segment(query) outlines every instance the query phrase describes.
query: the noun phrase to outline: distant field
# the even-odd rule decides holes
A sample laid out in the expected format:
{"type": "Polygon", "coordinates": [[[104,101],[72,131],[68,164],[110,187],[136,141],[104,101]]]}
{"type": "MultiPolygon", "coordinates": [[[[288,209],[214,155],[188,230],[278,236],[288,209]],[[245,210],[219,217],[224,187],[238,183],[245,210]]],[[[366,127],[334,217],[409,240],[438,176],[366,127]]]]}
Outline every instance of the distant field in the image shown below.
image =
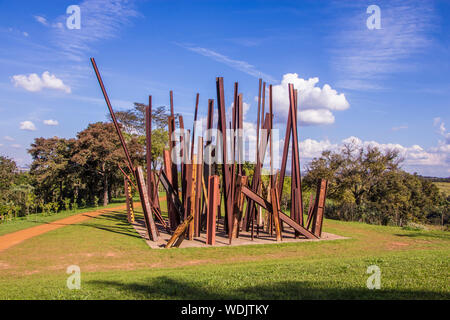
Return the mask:
{"type": "Polygon", "coordinates": [[[448,196],[450,196],[450,182],[434,182],[435,185],[448,196]]]}
{"type": "MultiPolygon", "coordinates": [[[[126,221],[126,214],[121,210],[92,218],[81,223],[60,228],[27,240],[0,253],[0,299],[450,299],[450,289],[448,279],[450,267],[450,233],[437,230],[419,231],[349,222],[325,220],[324,231],[346,236],[352,239],[317,242],[289,243],[250,246],[172,249],[166,250],[150,249],[144,241],[126,221]],[[66,286],[66,268],[70,265],[78,265],[81,269],[81,290],[69,290],[66,286]],[[366,288],[367,268],[371,265],[377,265],[381,270],[381,290],[370,290],[366,288]]],[[[143,216],[138,210],[137,217],[143,216]]]]}

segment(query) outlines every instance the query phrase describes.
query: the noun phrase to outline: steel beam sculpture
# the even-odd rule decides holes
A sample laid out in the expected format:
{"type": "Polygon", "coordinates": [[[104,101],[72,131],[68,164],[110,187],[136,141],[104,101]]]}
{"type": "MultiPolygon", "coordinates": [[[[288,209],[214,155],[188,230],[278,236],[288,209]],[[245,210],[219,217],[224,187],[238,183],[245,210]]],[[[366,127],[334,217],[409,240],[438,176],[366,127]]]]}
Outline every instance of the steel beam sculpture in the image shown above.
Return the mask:
{"type": "MultiPolygon", "coordinates": [[[[264,232],[269,236],[275,236],[276,241],[281,241],[288,236],[285,232],[290,227],[296,238],[318,239],[322,237],[322,230],[328,181],[319,179],[315,196],[311,194],[307,211],[307,218],[304,222],[298,135],[298,96],[297,91],[292,84],[288,84],[289,108],[280,169],[275,171],[273,130],[274,112],[272,85],[268,85],[268,112],[265,112],[266,96],[266,83],[259,79],[256,133],[256,156],[253,176],[250,182],[244,169],[243,134],[243,95],[239,91],[239,84],[235,81],[231,118],[227,124],[226,115],[224,81],[222,77],[216,78],[217,105],[217,123],[214,123],[214,99],[208,99],[206,123],[207,135],[197,137],[196,127],[199,111],[199,94],[196,95],[193,128],[181,134],[179,149],[174,139],[176,127],[173,98],[173,91],[169,92],[170,102],[170,113],[167,120],[169,139],[168,148],[163,151],[163,162],[160,168],[152,168],[152,95],[145,109],[146,156],[146,180],[141,166],[135,168],[96,64],[93,57],[91,62],[124,152],[127,166],[137,183],[119,166],[124,176],[124,190],[126,197],[128,222],[134,219],[133,205],[130,191],[132,185],[139,191],[147,233],[150,240],[157,241],[160,237],[157,224],[162,226],[171,236],[165,247],[179,247],[185,239],[192,240],[201,237],[205,231],[205,244],[214,245],[218,228],[222,225],[229,244],[239,237],[247,237],[252,239],[264,232]],[[288,153],[291,152],[291,186],[290,190],[291,208],[289,216],[283,212],[280,205],[283,193],[283,188],[287,170],[288,153]],[[159,182],[166,192],[168,220],[163,219],[158,194],[159,182]],[[270,169],[268,182],[264,183],[262,178],[264,158],[269,145],[270,169]],[[211,164],[211,158],[206,163],[206,156],[221,157],[221,182],[218,175],[217,165],[211,164]],[[172,159],[173,154],[182,159],[180,180],[179,184],[178,167],[172,159]],[[210,131],[217,125],[217,139],[213,140],[210,131]],[[233,134],[227,137],[227,125],[233,134]],[[196,154],[193,142],[197,141],[196,154]],[[224,219],[220,208],[224,209],[224,219]]],[[[184,131],[183,116],[178,117],[179,128],[184,131]]]]}

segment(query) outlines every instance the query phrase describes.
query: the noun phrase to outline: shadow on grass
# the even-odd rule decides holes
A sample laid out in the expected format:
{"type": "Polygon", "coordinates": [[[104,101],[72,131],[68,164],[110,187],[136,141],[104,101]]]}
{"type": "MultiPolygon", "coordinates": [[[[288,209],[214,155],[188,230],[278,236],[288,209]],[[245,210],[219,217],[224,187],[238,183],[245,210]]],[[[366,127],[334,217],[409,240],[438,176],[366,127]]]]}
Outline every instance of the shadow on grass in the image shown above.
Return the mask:
{"type": "Polygon", "coordinates": [[[117,281],[100,281],[98,280],[88,281],[90,285],[98,286],[105,290],[109,288],[123,292],[124,296],[132,298],[161,299],[213,299],[211,300],[242,299],[295,300],[306,299],[359,299],[363,300],[370,299],[450,299],[450,294],[429,291],[393,290],[370,290],[366,288],[335,288],[336,284],[331,282],[291,281],[287,281],[271,282],[266,285],[246,286],[234,288],[220,288],[214,287],[210,284],[198,282],[190,282],[172,279],[168,277],[159,277],[136,283],[125,283],[117,281]]]}
{"type": "Polygon", "coordinates": [[[115,212],[108,211],[108,213],[97,216],[91,217],[92,219],[85,223],[80,223],[76,224],[77,226],[88,227],[110,232],[136,238],[141,238],[139,234],[136,233],[134,229],[127,220],[127,215],[121,211],[115,212]],[[105,220],[113,221],[115,223],[112,225],[108,225],[101,222],[105,220]],[[98,221],[98,223],[91,222],[93,221],[98,221]]]}

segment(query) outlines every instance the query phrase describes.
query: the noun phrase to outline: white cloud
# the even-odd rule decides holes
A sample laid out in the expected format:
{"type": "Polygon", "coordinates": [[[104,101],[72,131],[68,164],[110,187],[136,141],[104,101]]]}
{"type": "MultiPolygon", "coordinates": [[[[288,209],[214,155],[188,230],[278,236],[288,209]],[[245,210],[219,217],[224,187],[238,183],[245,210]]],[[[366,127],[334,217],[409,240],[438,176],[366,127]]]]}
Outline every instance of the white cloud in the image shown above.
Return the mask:
{"type": "Polygon", "coordinates": [[[71,88],[63,83],[63,81],[47,71],[45,71],[40,78],[36,73],[33,73],[28,75],[15,75],[12,77],[12,81],[16,87],[21,87],[28,91],[33,92],[41,91],[42,89],[46,88],[64,91],[67,93],[71,93],[71,88]]]}
{"type": "Polygon", "coordinates": [[[21,148],[22,146],[19,144],[12,144],[11,147],[17,149],[21,148]]]}
{"type": "Polygon", "coordinates": [[[47,120],[45,120],[42,122],[46,125],[51,126],[56,126],[60,123],[56,120],[51,119],[47,120]]]}
{"type": "MultiPolygon", "coordinates": [[[[298,118],[301,124],[329,124],[334,123],[335,119],[331,110],[344,110],[349,108],[349,104],[343,92],[339,94],[326,83],[322,88],[315,86],[320,81],[317,77],[306,80],[298,77],[298,73],[289,73],[284,75],[280,85],[272,86],[274,111],[277,115],[281,115],[282,119],[287,118],[289,110],[289,93],[288,84],[291,82],[298,91],[298,107],[299,113],[298,118]]],[[[275,117],[276,122],[280,120],[280,117],[275,117]]]]}
{"type": "Polygon", "coordinates": [[[20,129],[22,130],[31,131],[35,131],[36,129],[36,128],[33,122],[29,121],[24,121],[20,123],[20,129]]]}
{"type": "Polygon", "coordinates": [[[271,76],[260,71],[256,67],[245,61],[232,59],[224,55],[209,49],[200,47],[195,47],[183,45],[178,43],[176,44],[186,49],[212,59],[218,62],[223,63],[228,66],[245,73],[258,78],[262,78],[270,82],[275,82],[276,80],[271,76]]]}
{"type": "Polygon", "coordinates": [[[35,20],[43,25],[48,26],[48,22],[47,19],[41,16],[34,16],[35,20]]]}
{"type": "Polygon", "coordinates": [[[4,136],[4,140],[9,141],[15,141],[15,139],[9,136],[4,136]]]}
{"type": "Polygon", "coordinates": [[[352,143],[360,147],[376,147],[382,151],[393,150],[397,150],[404,159],[404,165],[408,167],[426,166],[430,167],[434,167],[442,172],[442,168],[448,168],[450,161],[450,145],[441,145],[426,150],[422,147],[418,145],[414,145],[407,147],[400,144],[388,143],[381,143],[374,141],[364,141],[357,137],[351,136],[334,145],[328,140],[323,140],[319,141],[312,139],[307,139],[300,142],[300,156],[308,161],[313,158],[320,156],[322,152],[326,150],[337,151],[345,144],[352,143]]]}
{"type": "Polygon", "coordinates": [[[27,37],[29,36],[28,32],[23,32],[23,34],[26,38],[27,37]]]}

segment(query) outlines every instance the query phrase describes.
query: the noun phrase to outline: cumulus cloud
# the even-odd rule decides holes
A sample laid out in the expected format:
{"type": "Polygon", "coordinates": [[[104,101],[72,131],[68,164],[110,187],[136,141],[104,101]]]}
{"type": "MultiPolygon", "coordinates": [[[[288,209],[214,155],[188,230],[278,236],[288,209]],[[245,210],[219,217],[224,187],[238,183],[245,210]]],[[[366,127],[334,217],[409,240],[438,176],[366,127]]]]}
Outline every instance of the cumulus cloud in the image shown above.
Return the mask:
{"type": "Polygon", "coordinates": [[[56,126],[60,123],[56,120],[51,119],[47,120],[45,120],[42,122],[46,125],[51,126],[56,126]]]}
{"type": "Polygon", "coordinates": [[[321,88],[315,85],[319,82],[319,78],[310,78],[306,80],[299,77],[297,73],[289,73],[284,75],[281,84],[272,87],[273,97],[274,111],[278,113],[284,119],[288,116],[289,108],[289,97],[288,84],[291,82],[298,91],[298,98],[299,108],[298,118],[301,124],[313,125],[322,124],[330,124],[334,123],[335,119],[332,111],[339,111],[349,109],[349,104],[343,92],[339,94],[336,90],[332,89],[330,85],[326,84],[321,88]]]}
{"type": "Polygon", "coordinates": [[[22,146],[19,144],[12,144],[11,147],[17,149],[21,148],[22,146]]]}
{"type": "Polygon", "coordinates": [[[45,88],[59,90],[63,91],[67,93],[71,93],[70,87],[64,84],[62,80],[58,78],[53,74],[51,74],[47,71],[45,71],[40,78],[39,74],[33,73],[28,75],[15,75],[12,77],[12,81],[16,87],[21,87],[28,91],[33,92],[40,91],[45,88]]]}
{"type": "Polygon", "coordinates": [[[9,136],[4,136],[4,139],[7,141],[14,141],[15,139],[9,136]]]}
{"type": "Polygon", "coordinates": [[[24,121],[20,123],[20,129],[22,130],[31,131],[35,131],[36,129],[36,128],[33,122],[29,121],[24,121]]]}
{"type": "Polygon", "coordinates": [[[344,139],[339,143],[332,144],[328,139],[319,141],[312,139],[307,139],[300,142],[300,154],[303,159],[309,160],[316,157],[319,157],[323,151],[327,150],[336,151],[340,150],[344,144],[354,144],[360,147],[376,147],[382,151],[393,150],[397,150],[402,158],[404,158],[404,164],[407,166],[428,166],[445,167],[449,165],[450,149],[450,145],[441,145],[426,150],[422,147],[418,145],[413,145],[408,147],[400,144],[390,143],[380,143],[376,141],[364,141],[359,138],[354,136],[349,137],[344,139]]]}

